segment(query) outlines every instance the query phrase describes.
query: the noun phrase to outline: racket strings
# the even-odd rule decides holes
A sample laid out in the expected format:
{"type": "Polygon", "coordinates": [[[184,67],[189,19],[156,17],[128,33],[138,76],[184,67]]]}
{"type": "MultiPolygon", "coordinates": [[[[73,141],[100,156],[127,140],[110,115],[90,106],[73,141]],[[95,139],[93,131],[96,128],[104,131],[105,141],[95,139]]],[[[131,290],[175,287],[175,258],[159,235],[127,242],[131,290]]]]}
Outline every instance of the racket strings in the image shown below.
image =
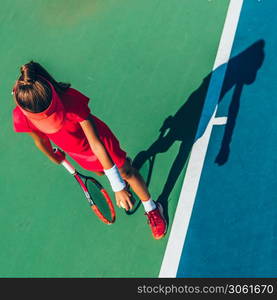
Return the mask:
{"type": "Polygon", "coordinates": [[[86,181],[86,186],[90,195],[91,198],[95,205],[92,206],[92,208],[96,214],[101,220],[105,222],[105,220],[109,223],[110,223],[114,222],[115,214],[113,205],[107,193],[101,186],[101,185],[95,183],[92,179],[88,178],[86,181]]]}

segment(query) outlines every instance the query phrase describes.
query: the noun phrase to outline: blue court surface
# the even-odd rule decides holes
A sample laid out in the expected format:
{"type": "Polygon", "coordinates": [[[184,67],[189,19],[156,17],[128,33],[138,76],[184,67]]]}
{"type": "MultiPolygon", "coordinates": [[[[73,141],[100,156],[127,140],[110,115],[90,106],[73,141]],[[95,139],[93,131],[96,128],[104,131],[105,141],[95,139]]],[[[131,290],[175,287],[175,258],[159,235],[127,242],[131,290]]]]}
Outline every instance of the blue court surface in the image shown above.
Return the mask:
{"type": "Polygon", "coordinates": [[[177,270],[177,277],[277,277],[277,198],[275,188],[277,184],[276,170],[277,164],[276,156],[277,144],[276,140],[277,128],[277,92],[276,88],[277,68],[277,61],[276,57],[277,41],[276,33],[277,21],[276,14],[277,2],[270,0],[245,0],[241,8],[238,24],[223,82],[215,118],[227,117],[227,123],[221,122],[217,125],[213,125],[205,159],[181,256],[177,270]]]}

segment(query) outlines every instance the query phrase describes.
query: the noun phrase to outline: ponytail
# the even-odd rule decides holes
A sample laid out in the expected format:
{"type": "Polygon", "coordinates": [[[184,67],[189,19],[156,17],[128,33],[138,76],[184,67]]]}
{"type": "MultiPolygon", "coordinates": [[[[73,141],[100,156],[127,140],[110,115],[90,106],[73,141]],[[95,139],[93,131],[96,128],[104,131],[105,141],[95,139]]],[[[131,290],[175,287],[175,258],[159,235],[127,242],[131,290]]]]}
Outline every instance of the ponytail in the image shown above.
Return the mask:
{"type": "Polygon", "coordinates": [[[57,82],[38,62],[31,61],[20,68],[21,75],[17,81],[14,90],[14,96],[17,102],[22,108],[32,112],[38,113],[43,111],[50,105],[52,97],[51,87],[49,85],[44,79],[44,78],[52,84],[56,92],[60,95],[64,92],[70,87],[70,83],[57,82]]]}

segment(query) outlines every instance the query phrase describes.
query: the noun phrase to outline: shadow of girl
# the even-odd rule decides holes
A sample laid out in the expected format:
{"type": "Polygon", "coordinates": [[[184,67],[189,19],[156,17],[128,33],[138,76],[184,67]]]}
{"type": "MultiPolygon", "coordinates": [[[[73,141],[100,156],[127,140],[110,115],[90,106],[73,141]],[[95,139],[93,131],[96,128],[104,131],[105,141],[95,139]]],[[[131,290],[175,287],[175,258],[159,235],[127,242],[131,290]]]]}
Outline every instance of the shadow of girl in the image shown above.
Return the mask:
{"type": "Polygon", "coordinates": [[[252,84],[255,80],[258,70],[261,66],[264,59],[264,47],[265,43],[263,40],[259,40],[241,53],[231,59],[228,63],[224,81],[219,99],[213,99],[213,100],[207,111],[201,119],[201,124],[202,128],[199,132],[198,126],[201,114],[206,97],[211,76],[216,76],[227,65],[222,65],[205,77],[198,89],[194,91],[176,113],[174,116],[167,117],[159,130],[160,132],[157,138],[147,150],[142,151],[137,154],[133,161],[133,165],[139,170],[147,163],[147,174],[143,177],[149,186],[154,165],[155,158],[157,154],[166,152],[178,140],[180,144],[178,152],[169,171],[167,179],[162,191],[157,201],[161,202],[164,208],[165,214],[168,222],[168,198],[175,185],[175,184],[187,161],[192,147],[196,139],[200,138],[204,131],[215,110],[216,106],[223,98],[226,93],[234,87],[234,92],[230,106],[225,132],[220,151],[216,162],[226,162],[228,158],[228,153],[224,151],[229,147],[235,124],[239,108],[239,102],[244,84],[252,84]]]}

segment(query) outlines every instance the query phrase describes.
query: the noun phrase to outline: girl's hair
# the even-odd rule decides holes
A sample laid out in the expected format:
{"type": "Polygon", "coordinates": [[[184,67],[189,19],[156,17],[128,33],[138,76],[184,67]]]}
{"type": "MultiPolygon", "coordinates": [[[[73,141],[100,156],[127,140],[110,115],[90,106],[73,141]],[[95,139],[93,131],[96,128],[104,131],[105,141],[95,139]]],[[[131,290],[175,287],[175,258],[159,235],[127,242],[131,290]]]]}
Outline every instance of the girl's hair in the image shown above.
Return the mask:
{"type": "Polygon", "coordinates": [[[38,113],[44,111],[50,105],[52,97],[51,87],[49,85],[43,78],[49,81],[53,86],[56,92],[60,95],[70,87],[70,83],[57,82],[39,63],[32,61],[21,66],[20,70],[21,74],[15,85],[14,90],[14,95],[18,104],[24,109],[31,112],[38,113]]]}

